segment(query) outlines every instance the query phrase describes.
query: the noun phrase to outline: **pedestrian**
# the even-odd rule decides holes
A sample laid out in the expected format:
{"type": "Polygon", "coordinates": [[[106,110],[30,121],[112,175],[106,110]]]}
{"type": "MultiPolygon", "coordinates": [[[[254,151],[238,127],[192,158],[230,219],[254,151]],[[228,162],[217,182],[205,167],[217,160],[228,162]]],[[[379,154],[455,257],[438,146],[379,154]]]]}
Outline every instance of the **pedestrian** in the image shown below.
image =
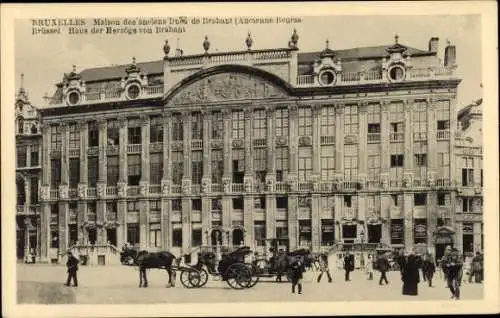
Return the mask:
{"type": "Polygon", "coordinates": [[[432,281],[436,268],[435,264],[434,263],[432,255],[428,254],[425,254],[424,257],[422,264],[422,271],[424,279],[424,282],[427,281],[429,287],[433,287],[432,285],[432,281]]]}
{"type": "Polygon", "coordinates": [[[328,278],[328,282],[330,283],[332,282],[332,278],[330,274],[328,262],[328,256],[325,254],[320,254],[319,257],[319,265],[320,273],[317,279],[318,284],[321,280],[323,273],[327,273],[326,274],[328,278]]]}
{"type": "Polygon", "coordinates": [[[383,285],[383,281],[386,283],[384,284],[389,284],[386,274],[390,267],[390,265],[386,254],[384,254],[380,256],[380,257],[377,261],[377,269],[380,271],[381,275],[379,281],[379,285],[383,285]]]}
{"type": "Polygon", "coordinates": [[[418,296],[418,283],[420,282],[419,271],[417,263],[416,257],[413,252],[410,252],[407,258],[402,271],[402,276],[403,286],[402,295],[418,296]]]}
{"type": "Polygon", "coordinates": [[[298,289],[298,294],[302,294],[302,285],[303,273],[305,272],[305,268],[304,263],[301,257],[297,257],[297,259],[290,265],[292,273],[292,293],[295,293],[295,288],[297,285],[298,289]]]}
{"type": "Polygon", "coordinates": [[[354,256],[349,253],[351,252],[346,252],[346,254],[344,258],[344,263],[345,277],[345,281],[350,281],[350,272],[354,270],[354,256]]]}
{"type": "Polygon", "coordinates": [[[478,251],[472,260],[472,264],[473,274],[475,279],[475,283],[482,283],[483,277],[483,258],[482,254],[478,251]]]}
{"type": "Polygon", "coordinates": [[[464,261],[463,270],[466,276],[466,278],[464,278],[464,282],[471,284],[474,276],[473,266],[472,261],[473,261],[473,257],[469,256],[464,257],[464,261]]]}
{"type": "Polygon", "coordinates": [[[372,254],[369,254],[366,266],[366,271],[368,276],[368,280],[373,280],[374,263],[373,256],[372,254]]]}
{"type": "Polygon", "coordinates": [[[452,295],[451,298],[458,300],[460,299],[460,289],[463,263],[457,249],[453,248],[446,255],[442,262],[443,262],[444,266],[446,269],[447,285],[452,295]]]}
{"type": "Polygon", "coordinates": [[[448,268],[446,267],[447,261],[448,258],[451,252],[451,246],[449,245],[447,246],[446,247],[444,253],[441,259],[440,266],[441,269],[443,274],[443,278],[445,283],[445,287],[448,288],[448,274],[447,272],[448,268]]]}
{"type": "Polygon", "coordinates": [[[67,275],[68,273],[67,279],[66,286],[70,286],[71,280],[73,280],[73,286],[76,287],[78,286],[78,282],[77,275],[79,260],[75,257],[71,251],[68,251],[68,259],[66,264],[67,270],[67,275]]]}

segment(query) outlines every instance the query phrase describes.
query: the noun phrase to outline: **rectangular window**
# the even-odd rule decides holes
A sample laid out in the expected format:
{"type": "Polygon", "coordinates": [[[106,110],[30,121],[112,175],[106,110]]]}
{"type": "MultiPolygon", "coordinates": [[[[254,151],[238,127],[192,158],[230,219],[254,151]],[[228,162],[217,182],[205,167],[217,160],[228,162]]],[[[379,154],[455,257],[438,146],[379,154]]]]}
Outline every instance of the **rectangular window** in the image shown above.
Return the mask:
{"type": "Polygon", "coordinates": [[[427,243],[427,219],[414,219],[414,243],[417,244],[423,244],[427,243]]]}
{"type": "Polygon", "coordinates": [[[402,201],[401,199],[401,195],[395,194],[391,194],[392,204],[392,206],[397,207],[398,207],[401,201],[402,201]]]}
{"type": "Polygon", "coordinates": [[[222,209],[222,202],[220,198],[215,198],[211,200],[211,210],[214,211],[221,211],[222,209]]]}
{"type": "Polygon", "coordinates": [[[192,232],[192,246],[194,247],[201,246],[202,244],[202,229],[193,229],[192,232]]]}
{"type": "Polygon", "coordinates": [[[299,136],[311,136],[312,134],[312,112],[311,108],[307,108],[303,107],[299,108],[298,112],[299,130],[299,136]]]}
{"type": "Polygon", "coordinates": [[[170,202],[172,202],[172,211],[181,211],[182,209],[182,200],[180,199],[174,199],[170,202]]]}
{"type": "Polygon", "coordinates": [[[427,165],[427,154],[414,154],[414,163],[415,167],[426,167],[427,165]]]}
{"type": "Polygon", "coordinates": [[[391,222],[391,244],[404,244],[404,220],[402,219],[392,219],[391,222]]]}
{"type": "Polygon", "coordinates": [[[222,184],[223,166],[224,163],[223,158],[223,151],[221,150],[212,150],[211,155],[212,174],[212,178],[211,182],[215,184],[222,184]]]}
{"type": "Polygon", "coordinates": [[[61,181],[61,159],[52,159],[51,162],[51,188],[56,188],[60,185],[61,181]]]}
{"type": "Polygon", "coordinates": [[[358,156],[357,145],[346,145],[344,149],[344,179],[347,181],[355,181],[357,180],[358,168],[358,156]]]}
{"type": "Polygon", "coordinates": [[[391,167],[403,167],[404,163],[404,155],[400,154],[396,155],[391,155],[391,167]]]}
{"type": "Polygon", "coordinates": [[[244,173],[245,169],[245,161],[244,150],[240,149],[233,149],[232,153],[233,169],[233,173],[244,173]]]}
{"type": "Polygon", "coordinates": [[[288,131],[289,121],[288,115],[289,117],[288,109],[284,108],[285,109],[277,109],[276,112],[276,136],[282,136],[287,137],[289,133],[288,131]]]}
{"type": "MultiPolygon", "coordinates": [[[[376,104],[369,104],[367,107],[367,121],[369,125],[372,124],[378,125],[380,127],[381,116],[381,112],[380,105],[376,104]]],[[[381,132],[379,131],[372,131],[375,132],[381,132]]]]}
{"type": "Polygon", "coordinates": [[[266,228],[265,221],[254,221],[254,232],[256,244],[258,246],[265,246],[266,234],[266,228]]]}
{"type": "Polygon", "coordinates": [[[264,196],[254,197],[254,209],[265,209],[266,207],[266,201],[264,196]]]}
{"type": "Polygon", "coordinates": [[[202,203],[201,199],[192,199],[192,210],[195,211],[201,211],[202,209],[202,203]]]}
{"type": "Polygon", "coordinates": [[[288,209],[288,198],[286,197],[277,197],[276,200],[276,205],[277,209],[288,209]]]}
{"type": "Polygon", "coordinates": [[[277,177],[276,181],[278,182],[282,182],[284,181],[284,177],[288,172],[288,148],[286,147],[277,147],[276,149],[275,147],[276,155],[276,163],[277,177]]]}
{"type": "Polygon", "coordinates": [[[440,206],[451,206],[451,195],[448,193],[446,193],[438,192],[437,199],[439,207],[440,206]]]}
{"type": "Polygon", "coordinates": [[[358,135],[359,120],[358,115],[358,106],[356,105],[352,105],[348,106],[345,106],[344,111],[344,131],[345,135],[358,135]]]}
{"type": "Polygon", "coordinates": [[[467,213],[472,213],[473,211],[473,198],[469,198],[466,197],[462,198],[462,212],[467,213]]]}
{"type": "Polygon", "coordinates": [[[192,160],[191,164],[192,172],[192,183],[197,185],[201,184],[203,173],[203,158],[202,151],[193,151],[192,154],[192,160]]]}
{"type": "Polygon", "coordinates": [[[99,145],[99,130],[98,125],[96,121],[92,121],[88,123],[88,146],[91,147],[98,147],[99,145]]]}
{"type": "Polygon", "coordinates": [[[298,164],[299,181],[307,181],[312,172],[312,147],[299,147],[298,164]]]}
{"type": "Polygon", "coordinates": [[[62,140],[61,131],[61,127],[58,125],[51,125],[50,128],[51,148],[52,151],[59,151],[61,150],[62,140]]]}
{"type": "Polygon", "coordinates": [[[78,184],[80,181],[80,159],[78,158],[69,158],[69,187],[72,188],[77,188],[78,184]]]}
{"type": "Polygon", "coordinates": [[[172,140],[175,141],[182,141],[183,139],[183,124],[181,114],[173,114],[172,117],[171,121],[172,125],[172,140]]]}
{"type": "Polygon", "coordinates": [[[232,111],[232,138],[235,139],[242,139],[244,138],[245,128],[244,116],[244,112],[240,110],[236,111],[232,111]]]}
{"type": "Polygon", "coordinates": [[[425,206],[427,203],[427,194],[423,193],[418,193],[414,194],[414,205],[417,206],[425,206]]]}
{"type": "Polygon", "coordinates": [[[39,157],[39,145],[37,144],[33,144],[30,151],[31,161],[31,166],[34,167],[39,165],[40,164],[39,157]]]}
{"type": "Polygon", "coordinates": [[[149,247],[160,247],[161,245],[161,230],[160,223],[151,223],[150,226],[149,238],[150,237],[149,243],[149,247]]]}
{"type": "Polygon", "coordinates": [[[267,133],[267,124],[266,111],[264,110],[257,110],[254,112],[253,123],[253,138],[256,139],[266,139],[267,133]]]}
{"type": "Polygon", "coordinates": [[[380,209],[381,205],[381,203],[380,196],[376,195],[368,195],[366,198],[366,205],[368,208],[372,208],[376,210],[376,211],[380,209]]]}
{"type": "Polygon", "coordinates": [[[127,242],[133,245],[138,244],[139,244],[139,225],[137,224],[127,224],[127,242]]]}
{"type": "Polygon", "coordinates": [[[449,124],[450,116],[450,101],[443,100],[445,101],[438,101],[437,104],[436,117],[438,121],[448,121],[449,124]]]}
{"type": "Polygon", "coordinates": [[[438,163],[437,161],[438,169],[438,174],[440,179],[450,179],[450,158],[449,153],[444,153],[442,152],[437,154],[438,163]]]}
{"type": "Polygon", "coordinates": [[[352,196],[348,195],[344,195],[344,207],[351,208],[352,206],[352,196]]]}
{"type": "Polygon", "coordinates": [[[334,179],[335,167],[335,150],[333,145],[329,145],[327,146],[321,146],[321,180],[324,181],[333,181],[334,179]]]}
{"type": "Polygon", "coordinates": [[[119,157],[117,156],[108,156],[107,161],[107,185],[110,186],[117,186],[117,184],[119,176],[119,157]]]}
{"type": "Polygon", "coordinates": [[[426,139],[427,129],[427,106],[425,101],[421,101],[419,102],[415,102],[413,106],[412,120],[412,124],[414,136],[414,138],[419,140],[426,139]]]}
{"type": "Polygon", "coordinates": [[[311,220],[299,220],[299,246],[308,247],[310,247],[312,242],[312,231],[311,220]]]}
{"type": "Polygon", "coordinates": [[[116,119],[112,119],[107,121],[107,145],[114,146],[115,146],[119,145],[120,141],[119,134],[119,123],[116,119]]]}
{"type": "Polygon", "coordinates": [[[74,123],[69,125],[69,148],[72,149],[79,149],[80,147],[80,133],[79,128],[77,124],[74,123]]]}
{"type": "Polygon", "coordinates": [[[31,202],[33,204],[38,204],[38,186],[39,180],[36,176],[32,176],[34,177],[31,177],[31,182],[30,186],[31,186],[30,190],[31,202]]]}
{"type": "Polygon", "coordinates": [[[232,201],[232,206],[233,210],[243,210],[244,208],[244,201],[242,197],[237,197],[239,198],[233,198],[232,201]]]}
{"type": "Polygon", "coordinates": [[[171,153],[172,155],[172,181],[174,185],[181,185],[183,175],[183,171],[184,167],[183,164],[184,160],[183,156],[183,152],[176,151],[171,153]]]}
{"type": "Polygon", "coordinates": [[[223,117],[222,112],[218,111],[214,111],[213,113],[212,111],[211,131],[211,138],[215,140],[219,140],[223,139],[223,117]]]}
{"type": "Polygon", "coordinates": [[[335,135],[335,108],[332,106],[324,106],[321,110],[321,136],[329,136],[334,137],[335,135]]]}
{"type": "Polygon", "coordinates": [[[163,141],[163,118],[160,116],[151,116],[150,121],[150,142],[153,143],[162,143],[163,141]]]}
{"type": "Polygon", "coordinates": [[[142,140],[141,135],[141,128],[140,126],[138,127],[129,127],[128,130],[128,144],[141,144],[142,140]]]}
{"type": "Polygon", "coordinates": [[[128,185],[135,186],[139,185],[139,183],[141,176],[141,156],[139,155],[129,155],[127,156],[127,160],[128,168],[127,166],[128,180],[128,185]]]}
{"type": "Polygon", "coordinates": [[[377,180],[379,177],[381,170],[381,159],[380,155],[376,154],[378,155],[368,155],[368,159],[367,163],[368,173],[369,180],[377,180]]]}
{"type": "Polygon", "coordinates": [[[199,112],[195,112],[197,113],[192,113],[192,117],[191,119],[192,121],[191,126],[192,134],[191,138],[194,140],[202,140],[203,138],[203,123],[202,114],[199,112]]]}
{"type": "Polygon", "coordinates": [[[463,157],[462,160],[462,186],[469,186],[469,187],[474,185],[474,158],[470,157],[463,157]]]}
{"type": "Polygon", "coordinates": [[[182,247],[182,239],[183,241],[182,233],[182,229],[178,228],[174,228],[172,231],[172,246],[175,247],[182,247]]]}
{"type": "Polygon", "coordinates": [[[20,167],[26,167],[27,163],[27,147],[25,146],[18,146],[16,147],[17,157],[17,166],[20,167]]]}
{"type": "Polygon", "coordinates": [[[253,149],[254,157],[254,171],[257,172],[264,172],[264,174],[267,170],[267,149],[263,148],[255,148],[257,149],[253,149]]]}
{"type": "Polygon", "coordinates": [[[88,157],[88,186],[92,188],[96,187],[98,178],[99,170],[99,158],[97,157],[88,157]]]}
{"type": "Polygon", "coordinates": [[[162,153],[153,153],[151,154],[150,155],[150,183],[153,184],[161,184],[161,180],[163,176],[163,157],[162,153]]]}
{"type": "Polygon", "coordinates": [[[380,133],[380,124],[378,123],[370,123],[372,124],[368,124],[368,132],[369,134],[376,133],[380,133]]]}

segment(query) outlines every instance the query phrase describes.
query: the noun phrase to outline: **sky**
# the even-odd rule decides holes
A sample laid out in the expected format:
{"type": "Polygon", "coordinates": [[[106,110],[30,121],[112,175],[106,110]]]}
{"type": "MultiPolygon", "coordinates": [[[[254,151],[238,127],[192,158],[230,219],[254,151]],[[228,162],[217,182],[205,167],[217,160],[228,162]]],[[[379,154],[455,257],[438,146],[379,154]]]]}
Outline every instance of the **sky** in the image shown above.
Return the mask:
{"type": "Polygon", "coordinates": [[[439,57],[443,59],[447,39],[457,47],[457,66],[456,75],[462,79],[457,96],[459,108],[483,96],[480,86],[482,81],[481,68],[481,15],[408,15],[404,16],[390,15],[382,16],[366,15],[348,16],[331,16],[301,17],[301,23],[285,24],[215,25],[188,25],[184,33],[121,35],[80,35],[76,36],[60,35],[31,36],[31,20],[17,20],[15,26],[15,57],[16,89],[21,85],[20,74],[24,72],[24,85],[33,104],[37,106],[43,105],[43,96],[46,91],[50,97],[55,91],[55,84],[61,81],[64,72],[71,71],[72,65],[76,65],[78,71],[88,68],[130,63],[134,56],[138,63],[163,59],[162,48],[165,40],[169,40],[173,52],[178,40],[185,55],[203,53],[202,43],[206,34],[211,44],[210,51],[229,51],[246,49],[245,40],[250,31],[254,42],[252,49],[285,48],[295,27],[299,36],[298,46],[300,52],[317,51],[324,50],[327,38],[332,49],[341,49],[392,44],[397,33],[401,44],[427,51],[430,37],[439,37],[439,57]]]}

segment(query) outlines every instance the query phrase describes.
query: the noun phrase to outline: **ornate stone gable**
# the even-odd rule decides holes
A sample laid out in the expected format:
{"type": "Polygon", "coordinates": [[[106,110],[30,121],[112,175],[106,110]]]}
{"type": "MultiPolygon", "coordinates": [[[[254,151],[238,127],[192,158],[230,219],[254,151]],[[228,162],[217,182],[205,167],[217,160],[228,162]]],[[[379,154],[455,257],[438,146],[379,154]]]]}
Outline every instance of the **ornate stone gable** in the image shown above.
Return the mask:
{"type": "Polygon", "coordinates": [[[270,82],[252,75],[248,74],[232,72],[222,73],[209,76],[187,86],[174,96],[169,104],[174,105],[178,105],[195,103],[216,102],[231,100],[247,100],[277,98],[285,98],[287,95],[283,90],[270,82]]]}

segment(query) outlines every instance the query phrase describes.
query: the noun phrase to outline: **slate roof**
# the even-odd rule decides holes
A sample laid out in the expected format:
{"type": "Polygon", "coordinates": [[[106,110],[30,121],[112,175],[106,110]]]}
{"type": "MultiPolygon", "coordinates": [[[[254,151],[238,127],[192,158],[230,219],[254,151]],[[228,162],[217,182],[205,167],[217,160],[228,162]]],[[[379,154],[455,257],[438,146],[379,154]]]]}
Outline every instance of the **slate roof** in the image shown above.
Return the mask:
{"type": "MultiPolygon", "coordinates": [[[[87,82],[99,81],[116,78],[120,78],[126,76],[125,70],[129,64],[120,65],[101,67],[82,70],[80,74],[83,80],[87,82]]],[[[365,47],[341,50],[335,50],[335,57],[343,59],[352,60],[366,58],[379,58],[387,55],[386,49],[392,45],[385,45],[383,46],[365,47]]],[[[137,65],[141,70],[147,74],[163,74],[163,60],[158,60],[149,62],[137,63],[137,65]]],[[[312,52],[298,53],[298,64],[308,64],[312,63],[319,58],[322,51],[312,52]]],[[[409,53],[413,56],[434,54],[429,52],[410,47],[407,47],[409,53]]]]}

